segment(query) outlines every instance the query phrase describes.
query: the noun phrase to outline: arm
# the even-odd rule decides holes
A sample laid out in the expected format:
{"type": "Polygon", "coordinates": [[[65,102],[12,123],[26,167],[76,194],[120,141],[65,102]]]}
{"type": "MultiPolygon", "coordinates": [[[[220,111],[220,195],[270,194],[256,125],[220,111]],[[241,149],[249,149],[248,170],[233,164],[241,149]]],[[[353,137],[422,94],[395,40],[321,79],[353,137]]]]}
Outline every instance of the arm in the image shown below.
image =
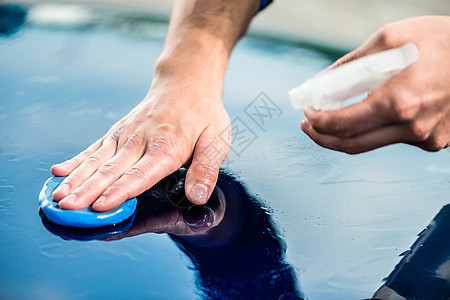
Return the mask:
{"type": "Polygon", "coordinates": [[[405,20],[390,24],[384,27],[359,48],[338,60],[331,68],[336,67],[360,57],[403,45],[409,42],[415,43],[419,50],[420,56],[418,61],[394,77],[382,87],[372,93],[362,102],[334,111],[319,111],[309,108],[304,110],[307,117],[301,124],[302,130],[321,146],[332,149],[353,154],[363,152],[394,143],[407,143],[429,151],[436,151],[450,146],[450,16],[424,16],[405,20]]]}
{"type": "Polygon", "coordinates": [[[106,211],[118,206],[128,199],[140,194],[182,166],[189,166],[185,188],[188,199],[195,204],[204,204],[208,199],[216,183],[219,169],[229,150],[229,143],[224,142],[218,135],[229,125],[230,121],[221,101],[223,79],[230,54],[236,42],[245,32],[252,18],[258,10],[259,0],[245,1],[180,0],[175,2],[165,44],[161,55],[156,63],[153,80],[149,91],[144,100],[119,121],[101,138],[85,150],[70,160],[53,166],[51,172],[56,176],[68,176],[53,195],[62,209],[80,209],[91,205],[96,211],[106,211]],[[216,161],[210,161],[205,154],[211,148],[221,153],[216,161]]]}

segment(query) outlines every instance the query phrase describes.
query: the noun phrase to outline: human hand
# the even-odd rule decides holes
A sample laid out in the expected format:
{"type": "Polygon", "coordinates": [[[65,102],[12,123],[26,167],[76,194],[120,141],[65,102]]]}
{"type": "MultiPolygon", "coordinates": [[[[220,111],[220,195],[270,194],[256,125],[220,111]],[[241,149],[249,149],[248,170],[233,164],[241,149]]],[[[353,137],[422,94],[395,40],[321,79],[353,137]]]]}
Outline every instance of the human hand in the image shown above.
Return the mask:
{"type": "Polygon", "coordinates": [[[147,190],[163,178],[172,173],[182,166],[188,167],[185,188],[187,198],[194,204],[205,204],[210,196],[216,183],[220,166],[228,154],[231,137],[231,132],[223,133],[230,126],[230,119],[221,102],[222,84],[229,57],[236,42],[245,32],[259,5],[259,1],[226,1],[193,0],[189,1],[175,1],[163,50],[156,64],[155,73],[150,91],[143,101],[126,116],[114,125],[107,134],[78,155],[67,161],[50,168],[54,176],[68,176],[53,193],[53,197],[62,209],[80,209],[91,205],[95,211],[107,211],[120,205],[128,199],[138,195],[147,190]]]}
{"type": "Polygon", "coordinates": [[[306,120],[301,121],[301,129],[318,144],[327,148],[353,154],[369,151],[387,145],[397,143],[405,143],[414,145],[428,151],[437,151],[450,146],[450,16],[423,16],[409,19],[386,25],[377,32],[362,46],[346,55],[329,67],[334,68],[358,58],[388,49],[399,47],[409,42],[415,43],[419,50],[420,56],[418,61],[392,78],[383,86],[372,93],[363,101],[338,110],[328,111],[319,111],[310,107],[305,109],[306,120]]]}
{"type": "Polygon", "coordinates": [[[230,123],[229,117],[220,100],[221,94],[221,78],[211,79],[210,74],[196,75],[191,68],[178,68],[189,72],[172,72],[165,69],[154,80],[147,97],[126,116],[112,126],[108,133],[74,158],[52,167],[51,172],[56,176],[68,176],[52,195],[62,209],[80,209],[91,205],[95,211],[107,211],[120,205],[128,199],[138,195],[147,190],[159,181],[183,166],[189,166],[186,181],[186,195],[193,204],[205,204],[214,189],[220,166],[229,151],[229,143],[225,140],[229,134],[219,136],[230,123]],[[220,154],[213,160],[207,155],[210,150],[220,154]]]}

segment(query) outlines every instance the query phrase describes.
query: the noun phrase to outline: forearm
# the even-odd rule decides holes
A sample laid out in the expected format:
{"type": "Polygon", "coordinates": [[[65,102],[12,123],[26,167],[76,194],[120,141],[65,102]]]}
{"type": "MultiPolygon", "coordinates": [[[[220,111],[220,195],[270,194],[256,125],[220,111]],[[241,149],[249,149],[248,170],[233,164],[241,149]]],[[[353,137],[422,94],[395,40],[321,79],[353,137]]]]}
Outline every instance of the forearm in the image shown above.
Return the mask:
{"type": "Polygon", "coordinates": [[[163,50],[156,64],[154,83],[161,77],[165,78],[170,77],[174,80],[178,79],[187,86],[200,79],[211,88],[215,87],[221,94],[221,85],[232,49],[241,36],[244,35],[251,20],[257,11],[259,4],[259,0],[229,0],[225,1],[215,0],[181,0],[175,1],[168,32],[163,50]]]}

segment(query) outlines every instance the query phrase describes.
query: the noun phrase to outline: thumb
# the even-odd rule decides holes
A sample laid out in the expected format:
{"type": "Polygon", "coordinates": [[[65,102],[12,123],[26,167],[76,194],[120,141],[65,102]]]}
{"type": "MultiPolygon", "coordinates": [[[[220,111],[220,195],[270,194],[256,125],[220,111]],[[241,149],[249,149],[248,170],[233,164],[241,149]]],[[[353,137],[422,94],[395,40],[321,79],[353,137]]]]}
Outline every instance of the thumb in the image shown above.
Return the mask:
{"type": "Polygon", "coordinates": [[[197,142],[191,164],[186,175],[185,188],[186,196],[193,204],[202,205],[206,203],[213,191],[217,181],[220,167],[227,155],[230,147],[222,140],[218,137],[211,138],[207,137],[207,132],[204,132],[197,142]]]}

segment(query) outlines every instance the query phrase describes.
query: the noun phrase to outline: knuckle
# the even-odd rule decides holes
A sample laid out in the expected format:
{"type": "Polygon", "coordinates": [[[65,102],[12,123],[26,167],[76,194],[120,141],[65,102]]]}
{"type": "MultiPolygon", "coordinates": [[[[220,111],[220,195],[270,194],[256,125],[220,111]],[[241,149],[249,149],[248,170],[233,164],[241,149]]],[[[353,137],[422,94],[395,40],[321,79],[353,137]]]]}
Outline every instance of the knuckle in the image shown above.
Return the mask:
{"type": "Polygon", "coordinates": [[[318,120],[317,120],[316,124],[313,124],[313,128],[319,133],[324,134],[331,134],[335,135],[339,137],[349,137],[351,134],[349,126],[346,122],[336,118],[329,116],[322,116],[324,117],[318,120]]]}
{"type": "Polygon", "coordinates": [[[352,154],[357,154],[361,152],[360,148],[352,141],[350,140],[342,140],[338,146],[338,149],[343,152],[349,154],[354,155],[352,154]]]}
{"type": "Polygon", "coordinates": [[[378,34],[378,39],[381,43],[383,45],[387,47],[391,47],[397,43],[397,36],[395,27],[396,26],[392,23],[384,25],[379,31],[378,34]]]}
{"type": "Polygon", "coordinates": [[[412,122],[407,126],[411,139],[416,142],[422,142],[427,140],[430,134],[430,132],[419,122],[412,122]]]}
{"type": "Polygon", "coordinates": [[[84,161],[88,164],[97,165],[101,164],[101,158],[96,155],[92,155],[90,156],[84,161]]]}
{"type": "Polygon", "coordinates": [[[414,96],[403,90],[398,90],[393,96],[393,101],[390,102],[391,104],[390,110],[393,115],[393,119],[401,121],[408,121],[414,119],[419,113],[423,106],[423,101],[418,97],[414,96]]]}
{"type": "Polygon", "coordinates": [[[167,135],[174,135],[176,131],[176,129],[174,125],[170,124],[162,123],[161,121],[161,123],[158,127],[158,132],[160,132],[167,135]]]}
{"type": "Polygon", "coordinates": [[[95,190],[95,186],[91,183],[87,181],[88,182],[85,182],[75,190],[72,192],[78,197],[85,197],[88,195],[92,194],[95,190]]]}
{"type": "Polygon", "coordinates": [[[66,180],[64,180],[65,185],[66,184],[68,184],[72,187],[74,184],[75,183],[79,183],[83,181],[84,179],[79,173],[78,171],[74,171],[76,172],[72,172],[66,180]]]}
{"type": "Polygon", "coordinates": [[[109,137],[113,142],[118,143],[119,143],[121,136],[122,136],[123,130],[119,129],[118,129],[116,130],[115,130],[111,133],[109,137]]]}
{"type": "Polygon", "coordinates": [[[219,169],[210,164],[203,164],[205,163],[201,164],[195,165],[194,170],[195,176],[203,181],[210,182],[215,182],[217,178],[218,170],[219,169]]]}
{"type": "Polygon", "coordinates": [[[101,175],[102,175],[110,177],[116,177],[120,175],[119,172],[119,170],[117,166],[111,163],[107,163],[103,165],[96,171],[101,175]]]}
{"type": "Polygon", "coordinates": [[[202,148],[199,147],[201,142],[199,142],[198,141],[196,150],[199,155],[197,159],[202,162],[205,163],[207,162],[215,166],[220,165],[226,158],[229,151],[229,145],[226,145],[222,143],[218,144],[213,142],[210,142],[206,147],[202,148]],[[201,149],[202,150],[197,150],[197,149],[201,149]]]}
{"type": "Polygon", "coordinates": [[[123,182],[118,182],[113,185],[104,191],[102,195],[109,199],[108,204],[108,206],[112,206],[110,205],[116,206],[119,204],[123,203],[125,200],[133,198],[137,194],[133,194],[133,192],[129,189],[129,185],[128,185],[122,181],[123,182]]]}
{"type": "Polygon", "coordinates": [[[342,122],[332,122],[329,124],[330,132],[340,137],[348,137],[350,136],[350,132],[348,126],[342,122]]]}
{"type": "Polygon", "coordinates": [[[175,143],[174,138],[170,135],[165,135],[159,136],[155,138],[149,147],[148,151],[152,154],[164,156],[175,157],[176,153],[175,143]]]}
{"type": "Polygon", "coordinates": [[[426,142],[422,148],[427,151],[434,152],[440,151],[446,147],[446,143],[441,140],[439,140],[435,138],[431,138],[426,142]]]}
{"type": "Polygon", "coordinates": [[[426,148],[423,149],[430,152],[437,152],[443,149],[440,145],[436,144],[429,144],[431,145],[427,145],[426,148]]]}
{"type": "Polygon", "coordinates": [[[140,179],[145,178],[146,174],[146,172],[140,167],[134,166],[136,167],[132,167],[125,172],[124,175],[140,179]]]}
{"type": "Polygon", "coordinates": [[[124,146],[124,148],[129,149],[138,149],[142,147],[145,136],[143,132],[139,131],[136,131],[130,136],[124,146]]]}

